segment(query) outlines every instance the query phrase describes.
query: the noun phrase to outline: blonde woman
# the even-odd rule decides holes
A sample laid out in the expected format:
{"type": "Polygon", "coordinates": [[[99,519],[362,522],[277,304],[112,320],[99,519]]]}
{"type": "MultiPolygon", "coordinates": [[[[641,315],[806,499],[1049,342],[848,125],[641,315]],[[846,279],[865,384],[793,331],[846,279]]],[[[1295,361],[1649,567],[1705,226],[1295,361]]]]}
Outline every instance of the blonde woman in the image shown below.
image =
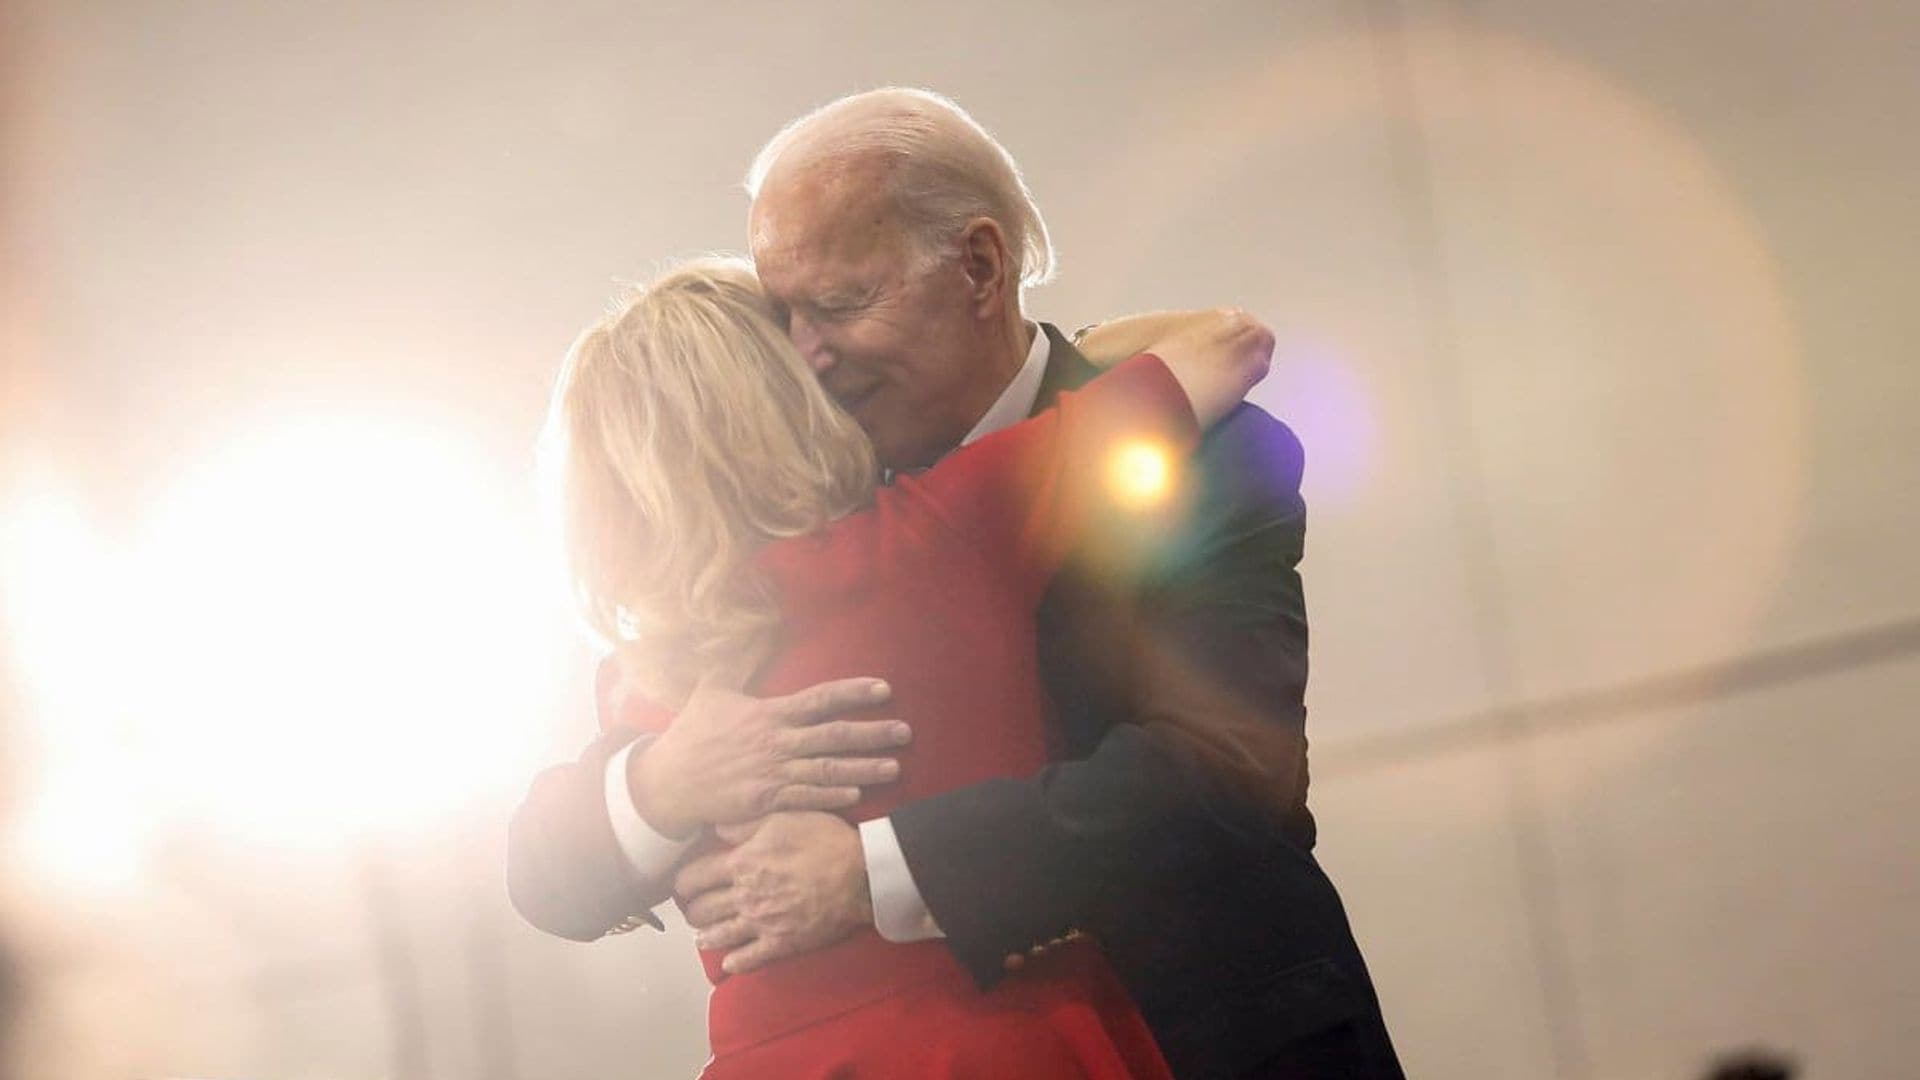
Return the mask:
{"type": "MultiPolygon", "coordinates": [[[[1095,517],[1128,511],[1114,504],[1105,463],[1132,453],[1182,455],[1265,374],[1273,342],[1265,328],[1234,312],[1149,317],[1110,324],[1086,343],[1092,354],[1137,354],[1035,418],[958,450],[930,469],[882,487],[867,436],[824,392],[779,325],[746,263],[708,258],[688,263],[635,292],[574,344],[558,381],[551,419],[572,574],[587,621],[616,651],[618,679],[602,680],[601,722],[662,728],[702,681],[778,695],[854,673],[884,676],[896,707],[917,720],[895,784],[869,791],[845,816],[855,822],[885,814],[902,802],[995,777],[1028,775],[1045,764],[1044,697],[1036,665],[1033,611],[1062,557],[1095,517]]],[[[718,951],[701,956],[711,979],[709,1077],[914,1076],[1158,1077],[1170,1075],[1140,1016],[1091,942],[1053,949],[1018,975],[983,993],[942,943],[890,944],[869,929],[838,944],[737,976],[721,971],[718,951]]]]}

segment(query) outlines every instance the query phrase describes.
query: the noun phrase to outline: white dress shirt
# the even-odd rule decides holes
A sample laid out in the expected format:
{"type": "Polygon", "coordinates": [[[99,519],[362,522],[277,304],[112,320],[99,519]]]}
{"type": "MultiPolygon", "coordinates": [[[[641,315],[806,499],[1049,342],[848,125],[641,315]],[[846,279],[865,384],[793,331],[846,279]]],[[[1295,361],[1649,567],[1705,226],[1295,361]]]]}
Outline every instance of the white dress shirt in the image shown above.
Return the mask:
{"type": "MultiPolygon", "coordinates": [[[[877,931],[887,940],[904,943],[945,936],[932,917],[912,877],[890,819],[883,817],[861,823],[859,827],[877,931]]],[[[649,826],[636,809],[627,782],[627,763],[631,754],[651,740],[643,735],[610,758],[604,781],[612,832],[639,879],[656,882],[669,873],[693,841],[668,838],[649,826]]],[[[1049,340],[1036,324],[1027,323],[1031,341],[1027,357],[1008,385],[961,442],[963,446],[1027,418],[1037,401],[1049,351],[1049,340]]]]}

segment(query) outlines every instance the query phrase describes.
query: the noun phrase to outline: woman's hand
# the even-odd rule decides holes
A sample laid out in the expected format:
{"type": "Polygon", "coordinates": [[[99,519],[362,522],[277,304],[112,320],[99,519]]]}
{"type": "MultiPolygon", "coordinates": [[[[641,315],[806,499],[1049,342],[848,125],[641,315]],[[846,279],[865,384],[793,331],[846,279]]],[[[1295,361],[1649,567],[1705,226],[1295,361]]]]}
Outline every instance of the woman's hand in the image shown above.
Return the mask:
{"type": "Polygon", "coordinates": [[[710,680],[702,683],[675,720],[651,745],[628,759],[629,785],[637,811],[650,826],[668,837],[685,837],[704,825],[744,822],[778,810],[839,810],[856,804],[863,787],[895,780],[900,765],[892,755],[912,738],[906,723],[895,720],[842,720],[840,713],[869,709],[886,701],[891,691],[876,679],[847,679],[824,683],[785,697],[759,699],[724,689],[710,680]]]}
{"type": "Polygon", "coordinates": [[[1103,367],[1140,352],[1153,352],[1165,362],[1185,391],[1203,428],[1224,417],[1268,373],[1275,341],[1272,329],[1244,310],[1232,307],[1128,316],[1095,326],[1080,335],[1078,345],[1089,360],[1103,367]]]}

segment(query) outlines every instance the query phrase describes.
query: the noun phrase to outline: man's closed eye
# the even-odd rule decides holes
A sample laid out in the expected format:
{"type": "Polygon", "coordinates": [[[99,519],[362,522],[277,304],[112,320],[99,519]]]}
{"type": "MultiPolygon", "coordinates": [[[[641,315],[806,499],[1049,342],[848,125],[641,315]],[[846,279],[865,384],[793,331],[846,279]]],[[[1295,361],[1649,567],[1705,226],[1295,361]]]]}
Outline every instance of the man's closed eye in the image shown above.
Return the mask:
{"type": "Polygon", "coordinates": [[[864,304],[856,302],[838,302],[829,304],[821,304],[814,307],[812,313],[815,319],[825,322],[838,322],[857,316],[864,309],[864,304]]]}

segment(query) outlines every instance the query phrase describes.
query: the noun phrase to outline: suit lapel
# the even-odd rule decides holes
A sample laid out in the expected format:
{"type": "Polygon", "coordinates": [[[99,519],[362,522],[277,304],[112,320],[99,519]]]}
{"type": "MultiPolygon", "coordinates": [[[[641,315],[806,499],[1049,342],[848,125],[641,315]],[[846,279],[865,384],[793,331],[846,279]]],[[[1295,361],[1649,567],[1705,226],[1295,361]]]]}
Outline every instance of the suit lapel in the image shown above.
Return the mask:
{"type": "Polygon", "coordinates": [[[1040,323],[1041,329],[1049,338],[1049,353],[1040,388],[1033,409],[1037,413],[1052,406],[1061,392],[1079,389],[1098,374],[1098,369],[1084,357],[1057,327],[1049,323],[1040,323]]]}

